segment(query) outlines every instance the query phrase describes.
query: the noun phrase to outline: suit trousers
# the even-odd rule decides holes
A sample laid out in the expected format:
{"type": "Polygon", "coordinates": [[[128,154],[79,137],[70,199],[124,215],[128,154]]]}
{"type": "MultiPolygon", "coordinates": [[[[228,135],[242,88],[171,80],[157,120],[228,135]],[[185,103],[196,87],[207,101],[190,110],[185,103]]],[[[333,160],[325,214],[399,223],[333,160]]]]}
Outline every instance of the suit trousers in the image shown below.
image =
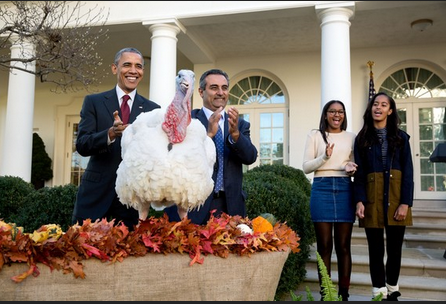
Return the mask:
{"type": "Polygon", "coordinates": [[[227,209],[226,198],[224,194],[225,193],[221,191],[219,192],[214,194],[214,196],[211,202],[209,215],[207,214],[204,220],[204,224],[208,221],[213,210],[215,210],[214,214],[213,212],[214,217],[218,217],[219,216],[223,213],[227,213],[227,209]]]}

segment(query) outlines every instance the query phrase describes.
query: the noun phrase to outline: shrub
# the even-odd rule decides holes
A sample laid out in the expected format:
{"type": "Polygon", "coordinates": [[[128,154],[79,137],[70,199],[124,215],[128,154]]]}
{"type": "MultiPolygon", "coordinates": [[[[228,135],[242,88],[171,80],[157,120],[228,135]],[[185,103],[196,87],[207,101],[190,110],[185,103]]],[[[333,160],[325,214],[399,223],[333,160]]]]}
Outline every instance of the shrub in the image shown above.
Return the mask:
{"type": "Polygon", "coordinates": [[[49,180],[53,178],[53,172],[51,167],[52,161],[45,149],[45,145],[41,137],[37,133],[33,133],[32,163],[31,174],[31,183],[34,185],[35,189],[39,189],[43,187],[45,181],[49,180]]]}
{"type": "Polygon", "coordinates": [[[6,222],[11,222],[11,218],[15,216],[21,208],[23,204],[23,200],[25,199],[27,195],[35,191],[35,190],[32,184],[24,181],[21,177],[5,176],[0,176],[0,219],[2,219],[6,222]]]}
{"type": "Polygon", "coordinates": [[[164,210],[156,210],[151,207],[150,207],[148,215],[148,218],[154,216],[152,217],[158,218],[163,217],[164,213],[164,210]]]}
{"type": "Polygon", "coordinates": [[[315,234],[313,224],[310,216],[309,201],[311,189],[311,184],[303,171],[289,166],[276,164],[274,165],[264,165],[256,167],[244,173],[243,189],[247,192],[248,197],[246,202],[247,206],[247,217],[254,218],[263,213],[270,213],[274,215],[278,221],[284,222],[299,235],[300,239],[299,244],[300,252],[295,254],[290,254],[284,266],[276,293],[276,298],[278,300],[290,291],[296,289],[304,280],[306,276],[306,271],[305,267],[310,255],[310,247],[315,241],[315,234]]]}
{"type": "Polygon", "coordinates": [[[19,213],[9,221],[23,227],[25,232],[31,233],[35,230],[39,229],[42,225],[51,224],[59,224],[63,231],[67,231],[68,227],[71,226],[71,220],[78,187],[72,184],[68,184],[63,186],[56,186],[51,188],[45,187],[31,193],[23,200],[23,203],[19,213]]]}

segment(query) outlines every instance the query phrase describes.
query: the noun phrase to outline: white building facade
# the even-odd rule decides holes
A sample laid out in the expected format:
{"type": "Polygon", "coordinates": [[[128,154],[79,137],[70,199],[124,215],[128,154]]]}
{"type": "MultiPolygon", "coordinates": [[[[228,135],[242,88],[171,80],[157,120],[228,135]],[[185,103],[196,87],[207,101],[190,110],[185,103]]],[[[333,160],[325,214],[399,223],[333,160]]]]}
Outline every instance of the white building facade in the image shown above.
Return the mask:
{"type": "MultiPolygon", "coordinates": [[[[137,1],[116,2],[94,1],[86,3],[90,7],[106,7],[110,12],[106,23],[109,39],[97,49],[104,60],[106,77],[98,87],[97,92],[111,89],[117,84],[110,68],[116,51],[131,46],[140,50],[146,58],[145,76],[137,89],[140,94],[166,107],[174,94],[174,78],[179,69],[189,69],[195,71],[196,79],[193,108],[202,107],[198,89],[198,79],[205,70],[215,67],[226,71],[230,77],[230,104],[235,105],[251,125],[251,137],[259,151],[259,157],[254,166],[271,163],[280,163],[301,169],[306,135],[310,129],[318,127],[321,108],[331,99],[342,100],[347,107],[348,129],[356,133],[360,130],[369,92],[369,61],[373,61],[375,91],[386,91],[394,96],[406,130],[410,134],[415,168],[415,199],[420,200],[446,200],[446,163],[430,163],[429,157],[436,145],[446,140],[446,1],[199,1],[137,1]],[[411,27],[411,22],[422,19],[432,20],[431,26],[423,31],[411,27]]],[[[0,71],[0,175],[20,176],[29,182],[32,132],[39,133],[53,162],[54,178],[45,185],[53,186],[71,183],[77,184],[87,160],[76,153],[74,143],[79,114],[86,91],[57,94],[50,91],[52,85],[40,83],[38,79],[26,73],[12,73],[0,71]]]]}

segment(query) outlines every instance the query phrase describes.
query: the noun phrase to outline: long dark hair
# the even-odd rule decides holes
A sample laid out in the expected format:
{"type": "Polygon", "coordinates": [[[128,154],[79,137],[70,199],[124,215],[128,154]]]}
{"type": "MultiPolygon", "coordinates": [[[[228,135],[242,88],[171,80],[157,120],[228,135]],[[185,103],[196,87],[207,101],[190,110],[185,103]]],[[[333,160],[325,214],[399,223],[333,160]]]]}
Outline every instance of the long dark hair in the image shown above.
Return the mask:
{"type": "Polygon", "coordinates": [[[369,102],[363,116],[364,123],[362,128],[357,135],[358,144],[360,148],[366,148],[371,146],[371,145],[379,143],[379,139],[375,131],[374,122],[372,114],[372,108],[375,101],[378,96],[385,96],[388,100],[392,113],[387,116],[387,122],[386,126],[387,132],[387,139],[389,146],[391,152],[395,147],[399,147],[403,144],[403,140],[399,134],[399,127],[401,123],[401,120],[398,113],[395,100],[384,92],[380,92],[375,94],[369,102]]]}
{"type": "Polygon", "coordinates": [[[321,132],[323,139],[325,143],[329,143],[328,142],[326,134],[327,127],[328,129],[327,112],[328,110],[331,105],[337,103],[341,105],[344,111],[344,119],[341,125],[341,130],[346,130],[347,126],[347,117],[344,103],[338,100],[331,100],[325,104],[321,113],[320,121],[319,126],[319,131],[321,132]]]}

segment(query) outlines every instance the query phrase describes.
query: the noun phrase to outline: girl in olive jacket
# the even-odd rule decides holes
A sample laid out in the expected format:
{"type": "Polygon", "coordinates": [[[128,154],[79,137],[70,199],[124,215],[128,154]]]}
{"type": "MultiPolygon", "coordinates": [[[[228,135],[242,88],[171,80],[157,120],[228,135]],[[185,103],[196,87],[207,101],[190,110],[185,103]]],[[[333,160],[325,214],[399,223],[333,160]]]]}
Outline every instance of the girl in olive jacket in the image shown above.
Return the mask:
{"type": "Polygon", "coordinates": [[[372,297],[377,297],[381,292],[383,299],[396,300],[400,295],[398,283],[401,265],[402,248],[406,226],[412,226],[412,215],[411,211],[414,190],[412,157],[408,134],[399,128],[401,121],[398,115],[395,101],[385,93],[380,92],[373,96],[366,109],[363,117],[364,125],[355,140],[354,153],[356,162],[358,166],[354,178],[354,194],[356,205],[356,215],[359,220],[359,226],[364,227],[367,238],[369,255],[369,265],[372,284],[372,297]],[[384,264],[384,253],[386,249],[387,259],[384,264]],[[383,236],[386,231],[386,242],[383,236]]]}

